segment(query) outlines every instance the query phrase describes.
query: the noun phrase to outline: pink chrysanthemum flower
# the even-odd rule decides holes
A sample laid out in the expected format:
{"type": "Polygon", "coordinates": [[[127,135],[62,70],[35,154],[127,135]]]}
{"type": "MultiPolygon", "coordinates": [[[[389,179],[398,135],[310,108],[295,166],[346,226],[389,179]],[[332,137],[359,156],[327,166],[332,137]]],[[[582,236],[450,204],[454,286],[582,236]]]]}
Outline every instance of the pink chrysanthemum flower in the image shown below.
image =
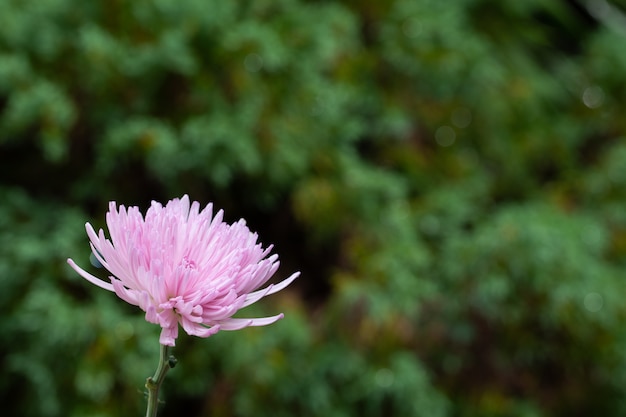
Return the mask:
{"type": "Polygon", "coordinates": [[[238,310],[286,287],[300,274],[296,272],[281,282],[259,290],[279,268],[278,255],[268,256],[273,246],[264,249],[257,241],[257,234],[251,232],[243,219],[231,225],[223,222],[223,210],[213,216],[211,203],[201,211],[198,201],[191,203],[187,195],[170,201],[165,206],[153,201],[144,218],[137,207],[118,207],[111,201],[105,218],[111,239],[106,239],[102,228],[98,234],[88,222],[86,228],[94,256],[112,275],[109,283],[88,273],[68,258],[69,265],[90,282],[104,289],[115,292],[121,299],[144,310],[146,320],[161,326],[160,344],[174,347],[179,323],[188,334],[206,338],[220,330],[235,330],[250,326],[268,325],[282,318],[282,314],[271,317],[245,319],[232,317],[238,310]]]}

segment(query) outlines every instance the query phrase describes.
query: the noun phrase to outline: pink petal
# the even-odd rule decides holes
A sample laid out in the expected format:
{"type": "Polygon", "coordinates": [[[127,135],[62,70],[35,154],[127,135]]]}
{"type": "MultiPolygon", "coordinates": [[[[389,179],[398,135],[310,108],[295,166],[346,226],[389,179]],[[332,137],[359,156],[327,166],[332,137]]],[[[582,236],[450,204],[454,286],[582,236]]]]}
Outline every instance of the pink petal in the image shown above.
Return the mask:
{"type": "Polygon", "coordinates": [[[296,272],[289,277],[277,284],[273,284],[269,286],[264,289],[254,292],[250,293],[246,296],[246,300],[242,306],[242,308],[250,305],[254,303],[265,296],[273,294],[285,288],[299,276],[301,272],[296,272]]]}
{"type": "Polygon", "coordinates": [[[170,346],[175,346],[175,340],[178,336],[178,324],[174,325],[174,326],[162,329],[159,342],[161,345],[170,346]]]}
{"type": "Polygon", "coordinates": [[[102,280],[88,273],[77,265],[71,258],[67,258],[67,263],[81,276],[93,284],[99,287],[109,291],[114,291],[113,285],[102,280]]]}
{"type": "Polygon", "coordinates": [[[275,316],[260,318],[248,319],[232,318],[224,320],[219,322],[220,328],[222,330],[238,330],[250,326],[263,326],[271,324],[283,318],[284,314],[280,314],[275,316]]]}

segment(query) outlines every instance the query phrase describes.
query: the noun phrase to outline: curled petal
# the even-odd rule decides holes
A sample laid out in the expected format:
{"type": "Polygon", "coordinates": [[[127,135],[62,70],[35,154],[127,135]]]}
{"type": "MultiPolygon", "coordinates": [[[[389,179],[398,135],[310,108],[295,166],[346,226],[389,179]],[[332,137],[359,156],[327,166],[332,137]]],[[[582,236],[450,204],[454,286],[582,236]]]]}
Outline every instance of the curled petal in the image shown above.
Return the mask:
{"type": "Polygon", "coordinates": [[[277,284],[273,284],[269,286],[264,289],[248,294],[242,307],[245,307],[254,303],[265,296],[273,294],[285,288],[299,276],[301,272],[296,272],[289,277],[277,284]]]}
{"type": "Polygon", "coordinates": [[[162,329],[160,336],[159,343],[166,346],[175,346],[175,340],[178,336],[178,328],[177,323],[176,325],[162,329]]]}
{"type": "Polygon", "coordinates": [[[186,333],[199,337],[208,337],[218,332],[222,328],[219,324],[209,327],[205,326],[201,324],[188,321],[183,319],[181,322],[181,324],[186,333]]]}
{"type": "Polygon", "coordinates": [[[275,316],[268,317],[262,318],[246,319],[240,318],[231,318],[220,322],[220,330],[238,330],[246,327],[253,326],[264,326],[275,322],[283,318],[284,316],[282,313],[275,316]]]}
{"type": "Polygon", "coordinates": [[[158,324],[159,323],[156,308],[152,305],[151,305],[146,308],[145,320],[149,322],[154,324],[158,324]]]}
{"type": "Polygon", "coordinates": [[[99,287],[109,291],[114,291],[113,285],[102,280],[88,273],[77,265],[71,258],[67,258],[67,263],[81,276],[93,284],[99,287]]]}
{"type": "Polygon", "coordinates": [[[115,293],[123,300],[130,304],[135,305],[140,305],[140,301],[138,295],[136,291],[130,290],[124,287],[123,283],[118,279],[111,277],[112,282],[115,293]]]}

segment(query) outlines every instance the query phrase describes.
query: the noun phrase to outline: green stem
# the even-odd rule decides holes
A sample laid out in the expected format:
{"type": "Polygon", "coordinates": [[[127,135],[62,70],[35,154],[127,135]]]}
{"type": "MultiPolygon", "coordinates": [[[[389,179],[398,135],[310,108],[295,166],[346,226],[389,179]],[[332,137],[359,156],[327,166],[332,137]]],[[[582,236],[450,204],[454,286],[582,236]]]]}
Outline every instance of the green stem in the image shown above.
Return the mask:
{"type": "Polygon", "coordinates": [[[162,383],[168,370],[174,366],[176,362],[174,357],[169,355],[170,346],[160,345],[160,354],[158,366],[153,377],[148,377],[145,385],[148,390],[148,403],[146,417],[156,417],[157,413],[159,390],[162,383]]]}

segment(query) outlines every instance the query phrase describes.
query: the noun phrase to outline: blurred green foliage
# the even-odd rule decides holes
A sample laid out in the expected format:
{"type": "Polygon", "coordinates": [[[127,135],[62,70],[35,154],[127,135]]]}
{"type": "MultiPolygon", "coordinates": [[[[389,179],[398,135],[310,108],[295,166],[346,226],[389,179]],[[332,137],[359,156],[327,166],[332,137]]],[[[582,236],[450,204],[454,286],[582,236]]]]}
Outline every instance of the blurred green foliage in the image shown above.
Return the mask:
{"type": "Polygon", "coordinates": [[[219,333],[207,340],[181,336],[176,351],[180,363],[166,378],[161,415],[219,416],[394,416],[523,417],[613,415],[626,414],[626,303],[622,302],[622,276],[626,262],[626,61],[624,53],[626,2],[538,0],[493,2],[486,0],[307,1],[303,0],[209,1],[151,1],[3,0],[0,4],[0,356],[3,416],[130,416],[144,413],[143,382],[157,364],[159,329],[145,321],[140,311],[85,282],[64,264],[67,256],[87,265],[89,250],[83,226],[86,221],[102,228],[108,200],[145,208],[152,199],[163,201],[187,193],[197,200],[224,208],[229,222],[243,217],[282,258],[281,276],[301,269],[302,277],[290,288],[257,305],[245,314],[285,311],[286,319],[270,327],[219,333]]]}

